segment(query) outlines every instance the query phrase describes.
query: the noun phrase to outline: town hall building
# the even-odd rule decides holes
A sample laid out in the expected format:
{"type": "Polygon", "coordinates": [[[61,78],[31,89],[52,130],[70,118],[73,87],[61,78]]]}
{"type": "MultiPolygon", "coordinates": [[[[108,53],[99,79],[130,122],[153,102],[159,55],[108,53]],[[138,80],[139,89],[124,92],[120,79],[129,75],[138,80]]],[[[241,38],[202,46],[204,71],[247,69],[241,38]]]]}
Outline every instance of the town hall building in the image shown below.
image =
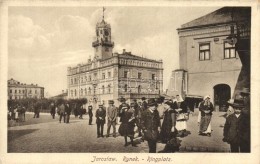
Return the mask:
{"type": "Polygon", "coordinates": [[[68,99],[87,98],[89,104],[96,105],[100,103],[107,105],[109,100],[114,100],[117,105],[118,99],[122,97],[126,98],[129,101],[133,99],[140,99],[143,97],[150,98],[154,98],[159,96],[163,89],[163,64],[162,60],[154,60],[139,56],[126,51],[125,49],[120,53],[114,53],[113,51],[114,43],[111,38],[111,26],[105,21],[103,16],[102,21],[96,24],[96,37],[92,44],[94,51],[94,58],[89,60],[84,64],[79,64],[73,67],[68,67],[67,73],[68,91],[68,99]]]}

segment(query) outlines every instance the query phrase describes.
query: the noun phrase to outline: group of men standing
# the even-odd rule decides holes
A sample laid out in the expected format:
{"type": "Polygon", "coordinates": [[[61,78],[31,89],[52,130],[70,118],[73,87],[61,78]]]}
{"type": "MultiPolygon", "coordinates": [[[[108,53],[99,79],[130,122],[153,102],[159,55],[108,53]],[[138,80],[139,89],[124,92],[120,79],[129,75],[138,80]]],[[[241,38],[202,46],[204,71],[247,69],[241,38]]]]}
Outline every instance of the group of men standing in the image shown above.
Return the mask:
{"type": "MultiPolygon", "coordinates": [[[[105,122],[107,117],[107,130],[106,137],[110,137],[110,133],[111,125],[113,128],[113,137],[116,137],[116,129],[117,119],[119,116],[121,123],[118,130],[119,134],[124,137],[125,142],[124,146],[129,146],[127,138],[130,138],[131,145],[135,147],[136,145],[133,140],[135,133],[135,126],[137,126],[138,131],[138,135],[143,141],[147,140],[149,148],[149,152],[153,153],[156,152],[156,143],[160,140],[164,140],[164,143],[171,141],[176,143],[171,143],[171,146],[177,146],[176,141],[176,137],[179,132],[182,138],[187,128],[186,121],[187,123],[187,116],[188,108],[186,104],[178,94],[176,97],[177,98],[175,102],[171,100],[163,101],[166,99],[163,97],[158,98],[157,100],[152,98],[147,101],[145,97],[142,98],[142,102],[137,103],[135,99],[131,104],[127,104],[125,98],[119,98],[121,103],[118,108],[114,105],[114,100],[109,100],[109,105],[107,110],[101,103],[95,113],[97,128],[97,137],[104,137],[103,131],[105,122]],[[162,129],[161,123],[163,123],[163,127],[162,129]]],[[[89,106],[89,114],[92,110],[92,106],[89,106]]],[[[171,149],[171,152],[178,150],[177,147],[175,150],[171,149]]],[[[89,119],[92,119],[91,115],[89,119]]]]}

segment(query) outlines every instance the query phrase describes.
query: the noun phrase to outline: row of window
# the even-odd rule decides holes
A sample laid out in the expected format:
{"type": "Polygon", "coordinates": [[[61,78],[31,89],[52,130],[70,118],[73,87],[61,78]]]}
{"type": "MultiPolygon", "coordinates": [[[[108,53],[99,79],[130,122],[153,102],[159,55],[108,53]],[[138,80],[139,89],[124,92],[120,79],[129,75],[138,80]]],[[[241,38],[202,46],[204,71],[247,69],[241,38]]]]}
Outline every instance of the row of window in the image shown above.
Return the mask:
{"type": "MultiPolygon", "coordinates": [[[[210,60],[210,43],[203,43],[199,45],[199,60],[201,61],[210,60]]],[[[235,46],[233,45],[228,44],[230,43],[224,42],[224,43],[224,59],[227,59],[236,58],[236,53],[235,46]]]]}
{"type": "Polygon", "coordinates": [[[120,64],[128,65],[127,64],[131,65],[142,66],[149,67],[153,67],[158,68],[159,64],[155,63],[143,62],[131,60],[127,60],[121,59],[120,62],[120,64]]]}
{"type": "MultiPolygon", "coordinates": [[[[27,97],[19,96],[9,96],[9,98],[10,100],[15,99],[15,100],[18,99],[25,99],[27,97]]],[[[31,98],[39,98],[36,96],[32,97],[28,97],[31,98]]]]}
{"type": "MultiPolygon", "coordinates": [[[[9,92],[11,93],[16,93],[14,94],[18,93],[20,94],[23,93],[24,95],[25,91],[26,90],[15,90],[17,89],[13,90],[11,88],[9,92]],[[15,92],[13,92],[13,91],[14,91],[15,92]]],[[[28,93],[31,94],[32,94],[32,90],[29,90],[28,93]]],[[[35,92],[36,95],[38,93],[36,89],[35,92]]]]}
{"type": "MultiPolygon", "coordinates": [[[[124,71],[124,76],[122,77],[126,78],[130,77],[128,75],[129,72],[128,71],[124,71]]],[[[142,73],[140,72],[138,72],[138,77],[137,75],[138,79],[142,79],[142,73]]],[[[155,74],[151,74],[151,78],[152,80],[156,80],[156,78],[155,74]]]]}

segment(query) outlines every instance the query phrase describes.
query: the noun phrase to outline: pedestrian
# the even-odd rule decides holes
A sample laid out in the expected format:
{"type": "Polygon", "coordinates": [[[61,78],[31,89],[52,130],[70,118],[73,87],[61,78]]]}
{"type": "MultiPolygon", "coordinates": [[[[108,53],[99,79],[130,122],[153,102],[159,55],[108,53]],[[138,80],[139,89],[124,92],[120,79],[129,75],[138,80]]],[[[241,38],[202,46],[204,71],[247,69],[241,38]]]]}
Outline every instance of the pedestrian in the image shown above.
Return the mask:
{"type": "Polygon", "coordinates": [[[89,125],[92,125],[93,111],[92,113],[93,106],[91,105],[89,105],[88,108],[89,121],[89,125]]]}
{"type": "Polygon", "coordinates": [[[64,118],[66,123],[68,124],[70,119],[71,112],[71,108],[69,103],[67,101],[65,104],[65,114],[64,118]]]}
{"type": "Polygon", "coordinates": [[[141,125],[144,132],[144,139],[147,140],[149,148],[149,153],[156,153],[156,143],[159,138],[159,128],[161,127],[159,114],[156,108],[157,105],[154,99],[149,99],[147,105],[148,108],[142,113],[141,125]]]}
{"type": "Polygon", "coordinates": [[[105,111],[102,104],[100,104],[98,109],[97,109],[96,113],[95,117],[96,116],[97,132],[97,138],[101,137],[105,137],[103,135],[103,131],[104,127],[106,114],[106,109],[105,111]]]}
{"type": "Polygon", "coordinates": [[[78,117],[79,113],[78,112],[76,103],[75,103],[71,106],[73,106],[73,111],[76,119],[78,117]]]}
{"type": "Polygon", "coordinates": [[[78,104],[77,105],[77,110],[79,115],[79,119],[83,119],[83,106],[78,104]]]}
{"type": "Polygon", "coordinates": [[[211,121],[213,109],[213,105],[210,101],[210,97],[208,96],[209,95],[205,96],[203,101],[200,104],[199,109],[201,113],[200,126],[199,136],[200,135],[205,136],[209,136],[210,138],[211,134],[211,121]]]}
{"type": "Polygon", "coordinates": [[[142,109],[145,110],[147,109],[147,105],[146,98],[144,97],[141,98],[142,102],[142,109]]]}
{"type": "Polygon", "coordinates": [[[121,136],[124,136],[125,144],[124,146],[128,146],[127,137],[129,137],[131,141],[131,145],[134,147],[136,147],[136,146],[133,141],[134,136],[135,120],[135,108],[134,110],[135,104],[133,103],[132,102],[129,109],[128,106],[124,104],[121,109],[119,114],[121,118],[122,122],[119,128],[119,132],[121,136]]]}
{"type": "Polygon", "coordinates": [[[19,118],[19,117],[18,113],[19,115],[19,107],[20,106],[16,105],[14,111],[14,121],[15,119],[17,123],[19,118]]]}
{"type": "Polygon", "coordinates": [[[161,142],[166,144],[164,150],[159,152],[165,152],[163,153],[179,151],[179,146],[180,146],[178,142],[177,141],[177,137],[176,139],[177,134],[177,130],[175,126],[176,126],[176,112],[171,107],[172,103],[169,101],[168,101],[164,103],[165,108],[163,121],[161,130],[160,135],[161,142]]]}
{"type": "Polygon", "coordinates": [[[251,139],[250,133],[251,135],[250,118],[250,99],[250,92],[249,88],[243,88],[240,94],[242,96],[244,104],[244,108],[242,108],[241,112],[243,115],[241,122],[242,122],[241,127],[240,125],[241,137],[241,141],[240,141],[243,146],[241,148],[241,152],[250,152],[251,148],[251,142],[250,137],[251,139]]]}
{"type": "Polygon", "coordinates": [[[134,105],[135,115],[135,122],[137,127],[138,133],[138,137],[143,137],[142,133],[141,122],[141,112],[142,114],[141,106],[138,105],[140,104],[138,104],[136,99],[133,100],[134,105]]]}
{"type": "Polygon", "coordinates": [[[63,117],[63,121],[65,124],[65,115],[66,117],[65,110],[65,106],[64,102],[60,102],[62,103],[58,106],[58,113],[60,116],[59,118],[59,122],[60,124],[63,117]]]}
{"type": "Polygon", "coordinates": [[[113,100],[109,100],[109,107],[107,109],[107,117],[108,121],[107,128],[107,133],[106,137],[109,137],[111,125],[112,125],[113,129],[113,137],[116,137],[116,118],[118,114],[117,113],[118,109],[114,106],[114,102],[113,100]]]}
{"type": "Polygon", "coordinates": [[[162,96],[158,98],[157,103],[158,107],[157,105],[157,110],[158,110],[161,121],[161,124],[163,119],[165,109],[164,100],[165,98],[162,96]]]}
{"type": "Polygon", "coordinates": [[[50,105],[50,113],[53,119],[55,119],[55,108],[56,108],[54,103],[53,101],[50,105]]]}
{"type": "MultiPolygon", "coordinates": [[[[118,114],[120,114],[123,106],[127,106],[127,108],[131,108],[130,107],[126,102],[126,99],[122,97],[118,100],[122,103],[119,105],[119,109],[117,110],[119,110],[118,114]]],[[[122,122],[122,117],[118,116],[120,117],[120,120],[118,121],[122,122]]]]}
{"type": "MultiPolygon", "coordinates": [[[[240,128],[244,126],[244,119],[246,116],[245,114],[240,111],[245,107],[242,99],[235,99],[233,104],[231,104],[234,109],[234,113],[227,117],[224,127],[224,136],[223,141],[228,143],[230,144],[231,152],[248,152],[251,150],[248,151],[248,147],[247,142],[244,142],[245,138],[244,137],[244,131],[242,131],[246,129],[242,129],[240,128]]],[[[249,138],[246,139],[249,140],[249,138]]]]}
{"type": "Polygon", "coordinates": [[[22,106],[21,109],[21,121],[25,122],[25,116],[26,110],[25,106],[22,106]]]}
{"type": "Polygon", "coordinates": [[[180,137],[184,137],[186,132],[187,126],[188,115],[187,111],[188,113],[188,108],[186,104],[180,95],[176,95],[176,100],[173,105],[174,110],[175,108],[176,116],[176,129],[178,130],[178,134],[180,137]]]}

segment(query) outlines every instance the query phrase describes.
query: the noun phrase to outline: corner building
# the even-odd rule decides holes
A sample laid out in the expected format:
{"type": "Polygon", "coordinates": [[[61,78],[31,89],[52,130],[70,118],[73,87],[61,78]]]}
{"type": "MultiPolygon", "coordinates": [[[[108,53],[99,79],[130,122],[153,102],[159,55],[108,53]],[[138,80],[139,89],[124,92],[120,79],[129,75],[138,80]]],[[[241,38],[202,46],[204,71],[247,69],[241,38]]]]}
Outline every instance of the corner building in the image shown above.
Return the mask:
{"type": "Polygon", "coordinates": [[[91,43],[94,50],[94,58],[89,60],[84,64],[79,64],[74,67],[68,67],[67,73],[68,91],[68,99],[87,98],[88,104],[92,104],[96,108],[98,103],[108,104],[108,100],[114,100],[116,105],[119,104],[117,100],[121,97],[125,98],[129,101],[132,99],[140,99],[141,97],[152,98],[158,97],[158,95],[163,91],[163,65],[162,60],[154,60],[138,56],[126,51],[125,49],[120,53],[113,53],[114,42],[111,39],[111,26],[104,19],[96,25],[96,38],[94,42],[91,43]]]}

